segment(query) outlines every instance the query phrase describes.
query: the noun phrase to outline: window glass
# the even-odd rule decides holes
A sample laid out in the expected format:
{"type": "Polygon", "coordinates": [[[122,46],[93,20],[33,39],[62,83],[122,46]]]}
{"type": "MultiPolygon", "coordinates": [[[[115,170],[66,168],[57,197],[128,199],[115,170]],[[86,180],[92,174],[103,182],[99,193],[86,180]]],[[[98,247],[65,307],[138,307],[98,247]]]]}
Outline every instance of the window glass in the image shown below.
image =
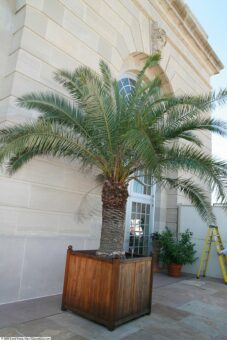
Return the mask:
{"type": "Polygon", "coordinates": [[[126,97],[127,98],[129,97],[131,92],[135,85],[135,80],[131,78],[127,77],[122,78],[119,82],[120,92],[120,94],[126,97]]]}
{"type": "Polygon", "coordinates": [[[133,182],[133,192],[136,193],[146,195],[151,195],[151,190],[152,180],[150,175],[143,174],[141,171],[136,173],[136,175],[140,176],[138,178],[141,183],[135,180],[133,182]]]}
{"type": "Polygon", "coordinates": [[[130,226],[129,247],[129,251],[134,253],[135,254],[145,255],[149,255],[150,237],[149,233],[150,211],[150,204],[141,203],[137,202],[132,202],[132,210],[134,209],[134,212],[132,211],[130,221],[130,226]]]}

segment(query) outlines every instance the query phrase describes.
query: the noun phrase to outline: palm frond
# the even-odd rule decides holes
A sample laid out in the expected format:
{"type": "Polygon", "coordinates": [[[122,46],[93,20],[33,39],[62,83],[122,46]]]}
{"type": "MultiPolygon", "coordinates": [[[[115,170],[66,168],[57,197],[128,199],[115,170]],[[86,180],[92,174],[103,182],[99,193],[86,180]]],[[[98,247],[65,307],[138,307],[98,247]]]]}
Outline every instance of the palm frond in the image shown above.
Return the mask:
{"type": "Polygon", "coordinates": [[[17,164],[23,165],[23,159],[27,162],[27,157],[21,157],[24,155],[30,156],[41,155],[49,155],[57,157],[66,157],[70,159],[74,159],[78,158],[85,162],[89,160],[89,163],[98,164],[98,161],[94,155],[90,151],[84,143],[82,139],[75,134],[74,130],[66,126],[56,123],[41,120],[36,122],[28,123],[6,128],[0,130],[0,141],[3,145],[0,151],[0,163],[2,163],[6,160],[9,160],[9,163],[19,157],[21,161],[17,164]]]}
{"type": "Polygon", "coordinates": [[[199,132],[206,131],[226,136],[227,128],[226,124],[218,120],[212,119],[206,115],[216,106],[224,104],[227,98],[227,90],[196,96],[185,95],[181,96],[164,95],[161,88],[161,79],[157,76],[145,82],[146,71],[153,67],[157,69],[161,56],[157,53],[149,57],[136,78],[135,85],[131,93],[127,98],[121,95],[118,80],[113,79],[108,65],[100,60],[100,74],[85,66],[78,67],[72,72],[60,70],[55,73],[55,78],[68,92],[72,99],[70,100],[53,93],[33,93],[25,95],[18,99],[18,104],[23,108],[37,110],[40,114],[40,119],[36,122],[30,122],[0,129],[0,163],[7,162],[9,172],[13,173],[24,164],[37,155],[50,155],[56,157],[64,157],[71,160],[78,159],[84,164],[98,167],[104,178],[127,184],[132,178],[136,178],[137,171],[144,170],[158,182],[180,190],[195,204],[203,217],[212,220],[213,217],[206,194],[193,181],[180,178],[175,180],[168,178],[167,173],[173,171],[177,173],[182,171],[199,179],[205,186],[209,186],[211,190],[216,190],[221,201],[226,201],[222,178],[227,176],[227,166],[226,162],[219,161],[206,154],[202,149],[203,144],[199,132]]]}
{"type": "Polygon", "coordinates": [[[171,140],[175,139],[180,138],[193,142],[199,146],[202,146],[201,140],[199,143],[199,137],[195,136],[195,134],[192,134],[192,131],[208,131],[213,133],[218,134],[224,137],[227,136],[227,125],[225,122],[211,118],[201,117],[189,118],[186,120],[181,121],[177,120],[176,122],[169,116],[163,124],[159,127],[162,132],[163,136],[166,140],[171,140]]]}
{"type": "Polygon", "coordinates": [[[206,114],[214,109],[217,105],[221,105],[225,103],[227,99],[227,89],[222,89],[218,93],[212,92],[206,95],[192,96],[185,95],[181,96],[164,96],[160,95],[157,99],[150,102],[146,103],[146,110],[149,111],[150,124],[158,123],[160,125],[164,124],[165,120],[169,120],[169,125],[171,124],[175,127],[179,124],[184,122],[188,122],[189,119],[201,117],[203,112],[206,114]]]}
{"type": "Polygon", "coordinates": [[[185,146],[174,145],[170,148],[167,148],[168,152],[168,156],[162,161],[161,161],[163,169],[171,171],[184,171],[197,176],[202,181],[210,186],[211,190],[217,190],[219,194],[219,197],[225,197],[225,191],[223,183],[222,178],[227,176],[227,162],[222,161],[218,161],[214,159],[200,150],[191,146],[185,146]]]}
{"type": "Polygon", "coordinates": [[[99,76],[96,72],[86,66],[82,66],[77,68],[74,72],[70,72],[66,70],[59,70],[55,73],[54,77],[56,81],[62,85],[71,95],[78,105],[81,105],[82,108],[86,107],[86,103],[89,98],[88,84],[89,85],[93,84],[96,88],[102,88],[103,84],[99,76]]]}
{"type": "Polygon", "coordinates": [[[81,85],[77,79],[75,78],[74,73],[66,70],[57,70],[54,75],[54,79],[66,89],[75,101],[76,103],[80,103],[80,100],[82,96],[84,98],[86,95],[86,88],[82,86],[81,85]]]}
{"type": "Polygon", "coordinates": [[[161,59],[161,54],[159,52],[155,52],[157,53],[154,53],[150,56],[147,59],[142,70],[138,73],[137,78],[137,82],[140,83],[142,81],[146,71],[147,71],[147,69],[153,68],[159,65],[159,63],[161,59]]]}
{"type": "Polygon", "coordinates": [[[83,135],[89,135],[85,128],[85,113],[76,105],[62,97],[58,95],[51,92],[42,92],[40,93],[30,93],[18,98],[17,102],[19,106],[28,109],[33,109],[41,113],[43,119],[57,122],[74,128],[75,130],[83,135]]]}
{"type": "Polygon", "coordinates": [[[211,206],[206,192],[198,186],[193,183],[190,179],[186,179],[178,178],[175,179],[167,177],[163,177],[160,183],[158,183],[162,186],[168,186],[173,189],[177,189],[181,191],[191,202],[195,207],[203,220],[204,220],[210,224],[215,224],[216,219],[211,206]]]}
{"type": "MultiPolygon", "coordinates": [[[[41,155],[45,155],[45,153],[44,152],[40,153],[35,150],[24,150],[23,152],[21,151],[20,153],[12,155],[6,163],[6,167],[10,175],[14,174],[14,173],[36,156],[41,155]]],[[[47,154],[48,156],[48,153],[47,154]]]]}
{"type": "Polygon", "coordinates": [[[112,89],[113,79],[111,73],[111,72],[107,63],[102,60],[101,59],[99,65],[102,76],[103,84],[105,88],[109,94],[110,96],[112,93],[112,89]]]}

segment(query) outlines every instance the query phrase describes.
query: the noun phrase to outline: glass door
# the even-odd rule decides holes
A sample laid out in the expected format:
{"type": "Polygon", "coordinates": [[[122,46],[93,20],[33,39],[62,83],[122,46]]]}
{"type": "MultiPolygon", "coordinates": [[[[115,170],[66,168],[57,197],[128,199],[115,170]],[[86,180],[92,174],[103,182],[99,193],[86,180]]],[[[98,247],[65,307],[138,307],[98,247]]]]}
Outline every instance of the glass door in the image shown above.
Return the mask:
{"type": "Polygon", "coordinates": [[[151,234],[153,230],[154,220],[154,211],[155,191],[155,187],[152,183],[152,179],[148,177],[141,178],[141,180],[145,185],[132,180],[129,186],[129,196],[127,204],[126,215],[125,242],[125,250],[133,254],[144,255],[150,255],[151,249],[151,234]]]}

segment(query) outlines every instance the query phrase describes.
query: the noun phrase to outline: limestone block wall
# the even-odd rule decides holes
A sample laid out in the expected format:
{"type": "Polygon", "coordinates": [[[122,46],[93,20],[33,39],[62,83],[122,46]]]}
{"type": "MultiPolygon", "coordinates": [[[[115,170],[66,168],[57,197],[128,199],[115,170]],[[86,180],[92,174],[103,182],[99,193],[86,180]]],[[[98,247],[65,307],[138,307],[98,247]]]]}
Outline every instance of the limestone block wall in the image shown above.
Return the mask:
{"type": "MultiPolygon", "coordinates": [[[[189,17],[183,18],[184,12],[179,14],[174,6],[175,1],[123,0],[0,0],[0,123],[19,122],[36,118],[38,113],[19,109],[16,105],[16,97],[31,91],[54,91],[68,97],[62,88],[52,80],[53,72],[60,68],[72,70],[79,65],[84,64],[97,70],[100,57],[109,64],[114,76],[118,77],[126,71],[135,72],[141,68],[146,57],[154,50],[152,24],[155,20],[166,31],[167,41],[162,50],[161,70],[165,76],[168,87],[174,93],[200,93],[210,90],[209,77],[221,68],[216,56],[210,53],[208,58],[205,49],[206,36],[197,23],[190,26],[189,17]],[[168,2],[172,7],[166,8],[168,2]],[[186,20],[184,26],[181,20],[186,20]]],[[[0,303],[26,299],[60,293],[62,288],[66,245],[71,244],[77,249],[97,248],[99,244],[100,230],[100,189],[95,181],[95,173],[82,171],[78,163],[74,164],[48,158],[36,158],[11,178],[2,173],[0,177],[0,253],[1,260],[0,275],[5,278],[0,283],[0,303]]],[[[183,198],[176,192],[159,191],[157,195],[155,229],[162,229],[166,225],[176,226],[177,221],[176,208],[183,198]]],[[[208,149],[210,149],[210,136],[204,136],[208,149]]]]}

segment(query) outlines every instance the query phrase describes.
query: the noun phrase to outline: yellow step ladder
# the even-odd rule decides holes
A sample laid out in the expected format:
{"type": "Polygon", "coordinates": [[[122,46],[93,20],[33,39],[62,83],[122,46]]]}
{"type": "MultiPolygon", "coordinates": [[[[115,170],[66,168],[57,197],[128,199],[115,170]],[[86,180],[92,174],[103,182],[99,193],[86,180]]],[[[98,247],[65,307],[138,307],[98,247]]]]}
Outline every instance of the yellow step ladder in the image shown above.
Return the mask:
{"type": "Polygon", "coordinates": [[[204,247],[201,258],[197,274],[197,279],[199,279],[200,278],[201,270],[204,278],[206,275],[206,273],[210,256],[211,246],[215,244],[217,252],[220,266],[223,276],[225,284],[227,284],[227,255],[220,255],[220,252],[224,249],[221,237],[217,226],[210,225],[208,229],[204,247]]]}

